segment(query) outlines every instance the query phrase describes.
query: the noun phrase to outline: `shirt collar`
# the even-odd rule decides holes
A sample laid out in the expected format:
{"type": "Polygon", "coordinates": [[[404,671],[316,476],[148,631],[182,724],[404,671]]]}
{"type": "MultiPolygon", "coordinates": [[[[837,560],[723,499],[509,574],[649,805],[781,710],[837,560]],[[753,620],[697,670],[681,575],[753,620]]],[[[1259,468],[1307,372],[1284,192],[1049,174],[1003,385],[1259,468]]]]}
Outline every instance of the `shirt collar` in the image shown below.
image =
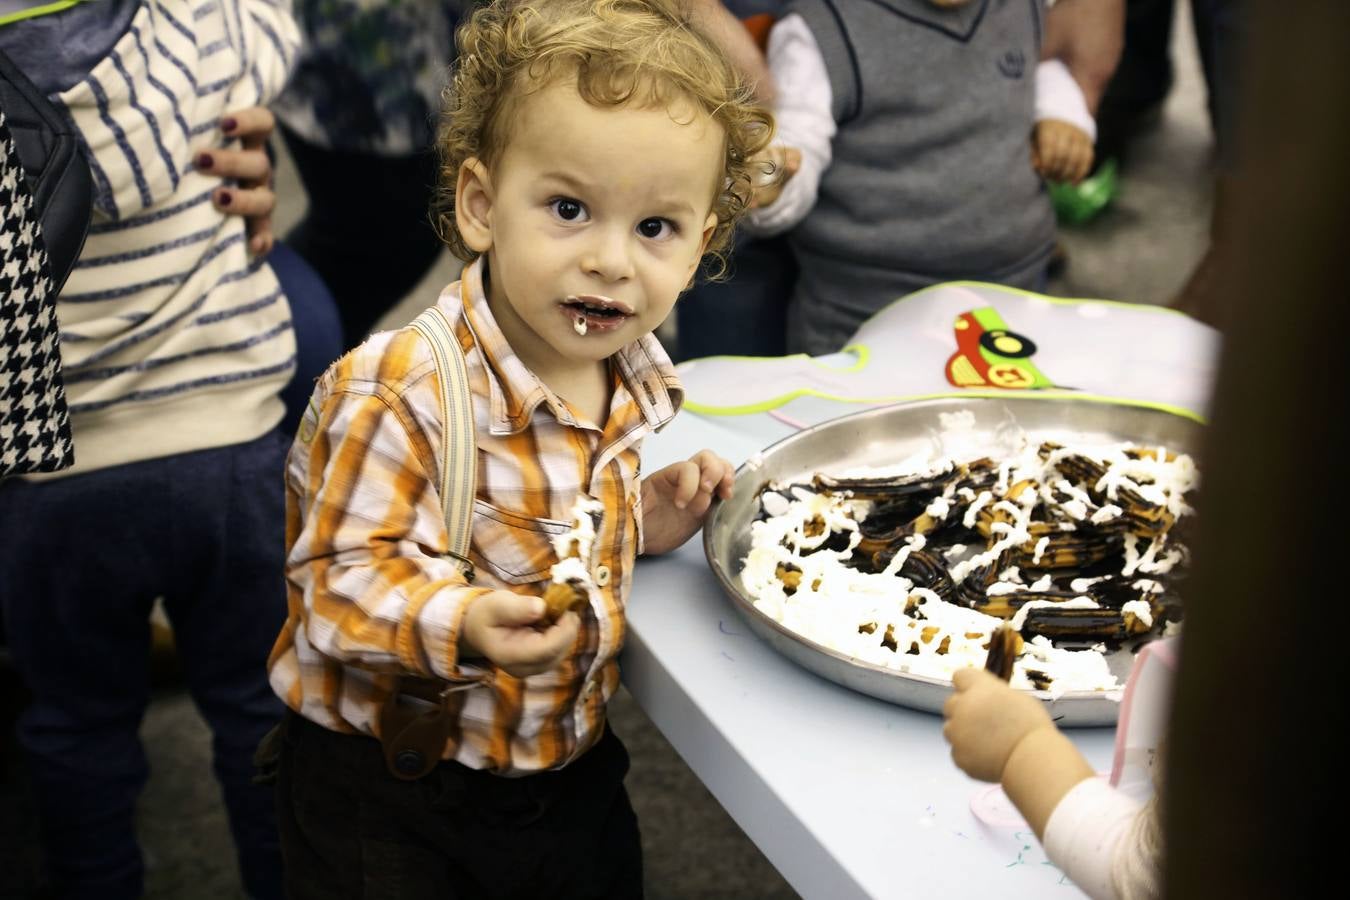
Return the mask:
{"type": "MultiPolygon", "coordinates": [[[[476,349],[481,353],[486,373],[490,408],[490,432],[495,435],[513,434],[526,429],[537,406],[544,402],[559,420],[572,425],[578,424],[550,390],[522,362],[501,332],[490,309],[482,281],[485,258],[480,256],[464,268],[459,285],[453,285],[443,295],[443,301],[460,303],[476,349]]],[[[674,416],[683,402],[684,392],[673,365],[661,344],[652,334],[647,334],[621,348],[611,359],[620,388],[630,395],[647,425],[654,430],[662,429],[674,416]]]]}

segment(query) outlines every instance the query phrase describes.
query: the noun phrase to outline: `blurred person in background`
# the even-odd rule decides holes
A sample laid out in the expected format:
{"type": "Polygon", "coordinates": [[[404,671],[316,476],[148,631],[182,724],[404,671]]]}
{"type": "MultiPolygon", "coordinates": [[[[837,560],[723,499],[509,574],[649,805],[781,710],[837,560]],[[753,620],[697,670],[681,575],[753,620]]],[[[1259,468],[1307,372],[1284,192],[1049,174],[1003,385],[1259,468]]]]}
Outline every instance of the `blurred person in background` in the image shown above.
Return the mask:
{"type": "Polygon", "coordinates": [[[1218,293],[1228,310],[1223,360],[1212,410],[1194,575],[1187,592],[1186,637],[1171,720],[1164,816],[1166,897],[1318,897],[1341,877],[1313,823],[1332,812],[1344,768],[1336,749],[1345,730],[1345,704],[1336,688],[1343,666],[1333,619],[1324,615],[1345,592],[1334,562],[1343,551],[1344,517],[1350,495],[1336,468],[1350,453],[1340,361],[1330,342],[1350,330],[1350,309],[1345,302],[1345,252],[1350,236],[1350,61],[1345,52],[1350,6],[1343,3],[1293,4],[1251,0],[1249,25],[1252,47],[1243,54],[1236,190],[1222,223],[1233,243],[1218,263],[1218,293]]]}
{"type": "Polygon", "coordinates": [[[0,48],[76,130],[93,180],[93,220],[82,252],[56,301],[62,371],[73,431],[74,467],[43,476],[5,479],[0,493],[0,609],[11,658],[31,697],[16,729],[27,759],[52,891],[59,897],[116,900],[141,896],[144,866],[135,831],[135,802],[150,773],[137,730],[149,699],[150,612],[156,597],[163,597],[189,690],[213,734],[213,769],[222,789],[244,885],[254,899],[281,896],[281,861],[270,791],[251,783],[254,747],[280,717],[281,707],[267,685],[264,664],[273,635],[284,619],[282,466],[290,438],[283,425],[287,387],[309,375],[296,362],[300,317],[329,303],[312,271],[270,238],[270,163],[263,148],[273,122],[266,108],[285,81],[300,38],[285,1],[223,0],[195,7],[186,0],[108,0],[74,5],[32,3],[0,27],[0,48]]]}
{"type": "Polygon", "coordinates": [[[897,298],[942,281],[973,279],[1043,291],[1055,238],[1055,217],[1042,178],[1074,181],[1088,171],[1094,125],[1081,89],[1062,60],[1041,60],[1044,6],[947,0],[907,0],[903,3],[838,5],[826,0],[799,0],[772,26],[768,59],[779,97],[775,110],[779,126],[771,161],[782,166],[786,179],[759,192],[746,231],[757,236],[787,234],[800,270],[787,309],[789,351],[820,355],[838,351],[864,321],[897,298]]]}
{"type": "Polygon", "coordinates": [[[309,201],[306,213],[285,240],[317,270],[336,298],[345,345],[352,348],[364,340],[379,319],[411,291],[439,258],[443,247],[430,222],[428,210],[436,173],[434,129],[447,74],[455,55],[454,28],[472,0],[374,0],[296,0],[295,13],[304,37],[293,76],[273,108],[309,201]]]}
{"type": "MultiPolygon", "coordinates": [[[[1228,220],[1237,174],[1237,136],[1243,42],[1247,33],[1247,0],[1190,0],[1190,11],[1207,93],[1207,107],[1214,140],[1214,182],[1209,246],[1170,304],[1209,325],[1222,326],[1226,309],[1219,288],[1218,271],[1229,241],[1224,224],[1228,220]]],[[[1157,122],[1175,80],[1171,49],[1177,0],[1127,0],[1123,53],[1101,101],[1097,154],[1099,160],[1118,158],[1128,167],[1130,141],[1157,122]]]]}

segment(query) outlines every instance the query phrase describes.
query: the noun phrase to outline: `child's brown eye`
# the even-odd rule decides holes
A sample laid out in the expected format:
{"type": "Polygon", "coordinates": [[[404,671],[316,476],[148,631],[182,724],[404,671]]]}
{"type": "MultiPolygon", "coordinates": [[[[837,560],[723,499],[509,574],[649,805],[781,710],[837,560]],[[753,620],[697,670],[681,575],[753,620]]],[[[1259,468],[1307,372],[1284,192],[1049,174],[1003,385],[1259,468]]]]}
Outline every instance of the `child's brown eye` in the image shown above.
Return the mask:
{"type": "Polygon", "coordinates": [[[566,198],[559,198],[552,201],[553,211],[559,218],[568,221],[574,221],[582,217],[584,213],[584,209],[580,202],[566,198]]]}
{"type": "Polygon", "coordinates": [[[662,218],[650,218],[640,222],[637,229],[639,234],[650,239],[657,239],[669,236],[674,230],[672,223],[662,218]]]}

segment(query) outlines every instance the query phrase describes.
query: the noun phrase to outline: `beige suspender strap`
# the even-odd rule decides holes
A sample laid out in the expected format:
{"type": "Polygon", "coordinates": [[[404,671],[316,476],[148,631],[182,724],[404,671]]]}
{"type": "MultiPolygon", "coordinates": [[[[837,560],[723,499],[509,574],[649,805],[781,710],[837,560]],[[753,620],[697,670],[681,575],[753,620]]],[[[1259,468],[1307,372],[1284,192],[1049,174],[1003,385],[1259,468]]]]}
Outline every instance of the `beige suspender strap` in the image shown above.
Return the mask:
{"type": "MultiPolygon", "coordinates": [[[[428,342],[433,353],[440,390],[442,436],[439,459],[441,500],[448,536],[448,556],[453,556],[468,580],[472,581],[476,573],[468,555],[476,485],[476,445],[472,399],[464,356],[448,317],[435,305],[419,315],[410,325],[428,342]]],[[[400,678],[380,710],[380,736],[387,767],[392,776],[407,781],[425,776],[439,763],[454,721],[444,703],[449,692],[473,687],[400,678]],[[405,694],[431,700],[437,704],[427,711],[408,707],[399,698],[405,694]]]]}
{"type": "Polygon", "coordinates": [[[440,495],[449,538],[448,549],[471,581],[474,576],[474,568],[468,557],[476,483],[476,455],[473,406],[464,356],[449,320],[439,307],[433,305],[412,321],[412,327],[429,343],[434,357],[440,389],[442,436],[440,459],[440,495]]]}

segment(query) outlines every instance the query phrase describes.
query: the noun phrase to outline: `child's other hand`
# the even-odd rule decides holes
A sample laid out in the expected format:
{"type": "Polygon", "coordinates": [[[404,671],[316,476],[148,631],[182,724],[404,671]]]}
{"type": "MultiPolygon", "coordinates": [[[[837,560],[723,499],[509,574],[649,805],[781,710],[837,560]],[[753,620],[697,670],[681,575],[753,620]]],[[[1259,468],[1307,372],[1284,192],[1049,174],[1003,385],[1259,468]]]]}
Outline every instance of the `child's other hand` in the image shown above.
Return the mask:
{"type": "Polygon", "coordinates": [[[1055,730],[1055,726],[1040,701],[1026,693],[1015,690],[986,670],[970,668],[958,671],[953,676],[954,693],[944,704],[944,737],[952,746],[952,758],[956,765],[973,778],[991,782],[999,782],[1009,759],[1020,742],[1030,734],[1044,728],[1055,730]]]}
{"type": "Polygon", "coordinates": [[[799,149],[775,144],[765,149],[752,163],[752,171],[756,179],[750,205],[751,209],[771,206],[777,200],[786,184],[800,168],[802,156],[799,149]]]}
{"type": "Polygon", "coordinates": [[[1033,167],[1044,179],[1075,184],[1084,178],[1091,168],[1094,154],[1093,145],[1087,133],[1075,126],[1062,120],[1046,119],[1037,122],[1034,129],[1031,154],[1033,167]]]}
{"type": "Polygon", "coordinates": [[[551,625],[544,625],[545,605],[543,598],[499,590],[484,594],[470,602],[463,621],[460,641],[461,651],[484,657],[512,676],[521,678],[547,671],[557,666],[576,643],[580,620],[575,612],[567,612],[551,625]]]}
{"type": "Polygon", "coordinates": [[[272,214],[276,204],[276,196],[272,189],[272,165],[265,146],[275,126],[274,116],[266,107],[256,106],[227,113],[221,120],[221,130],[226,137],[240,139],[241,149],[210,149],[197,153],[194,159],[197,171],[236,181],[237,186],[222,186],[213,192],[212,199],[216,208],[227,214],[241,215],[245,218],[249,252],[255,255],[265,255],[273,247],[272,214]]]}
{"type": "Polygon", "coordinates": [[[731,496],[735,468],[726,460],[709,450],[702,450],[686,461],[669,465],[645,479],[642,485],[644,552],[653,555],[675,550],[698,530],[715,494],[725,500],[731,496]]]}

